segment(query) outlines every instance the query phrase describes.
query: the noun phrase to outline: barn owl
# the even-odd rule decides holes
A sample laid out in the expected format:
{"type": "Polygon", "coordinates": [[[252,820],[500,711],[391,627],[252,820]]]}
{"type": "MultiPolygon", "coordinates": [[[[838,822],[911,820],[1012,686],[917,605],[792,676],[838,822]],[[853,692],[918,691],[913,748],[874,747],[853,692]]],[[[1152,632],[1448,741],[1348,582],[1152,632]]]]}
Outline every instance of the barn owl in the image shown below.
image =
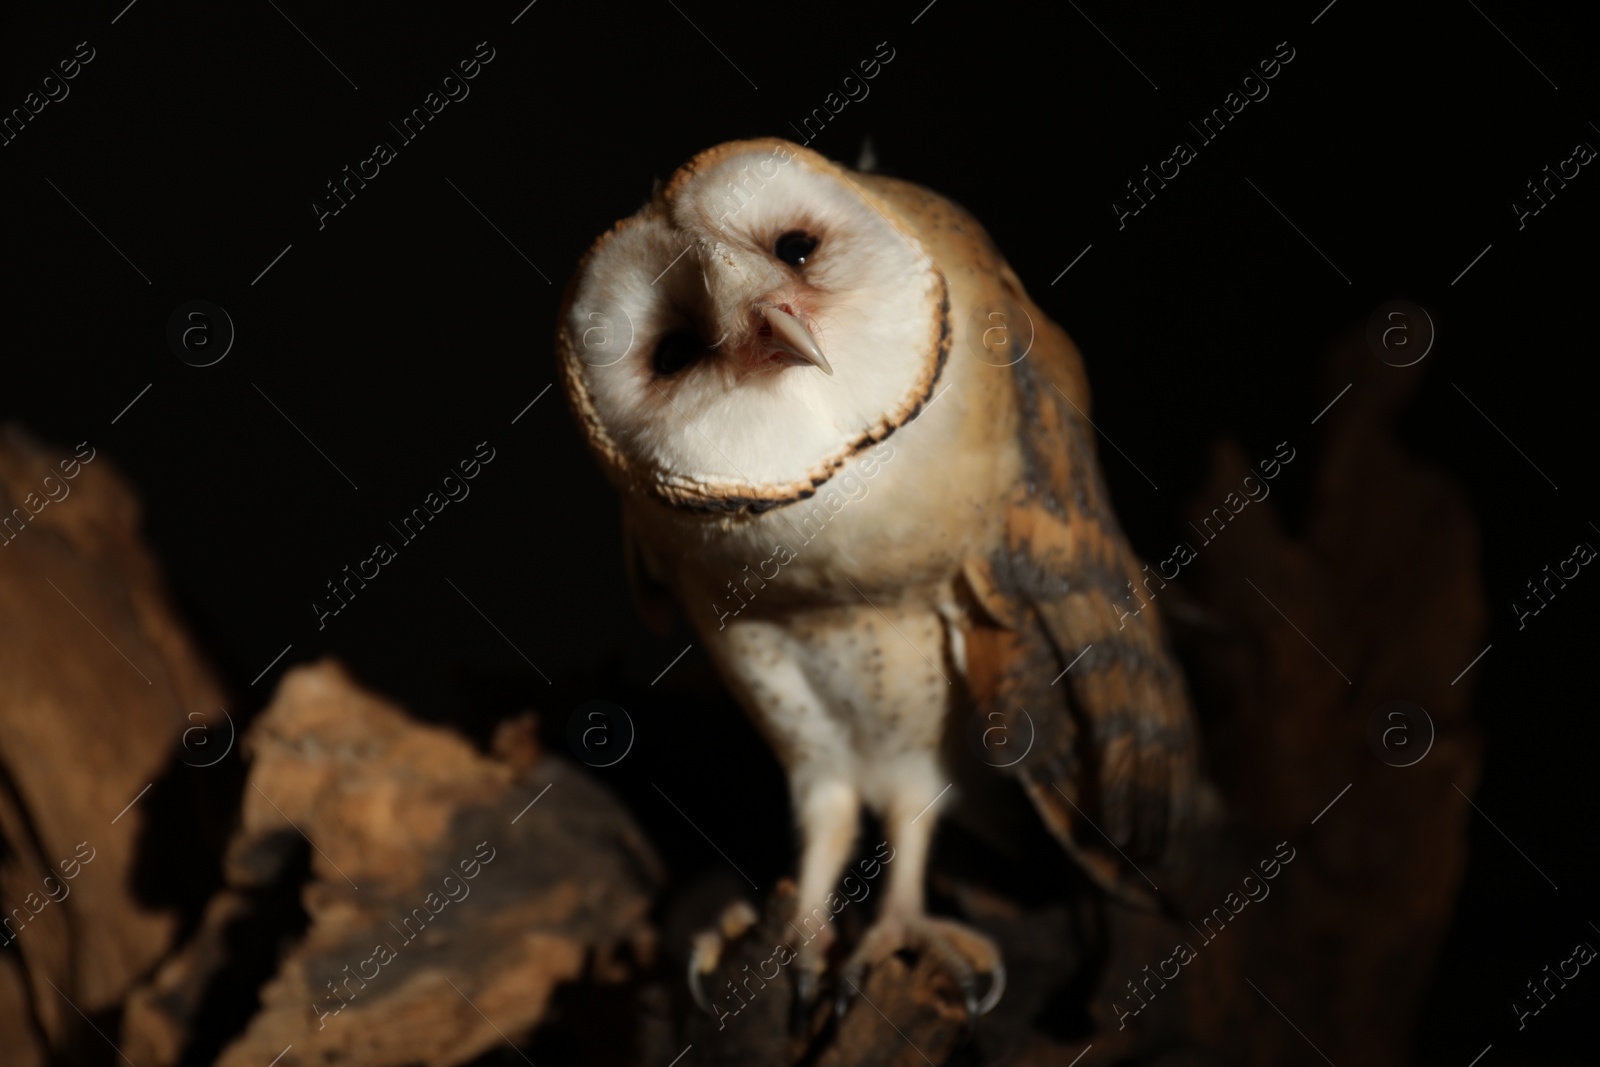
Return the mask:
{"type": "MultiPolygon", "coordinates": [[[[849,986],[895,950],[931,951],[963,990],[970,1016],[991,1009],[1004,987],[1003,961],[987,936],[924,910],[924,876],[935,825],[954,781],[940,742],[974,715],[1028,748],[1003,771],[1017,778],[1052,835],[1100,884],[1128,898],[1144,891],[1131,866],[1166,855],[1206,810],[1196,725],[1153,600],[1164,579],[1139,564],[1114,518],[1096,460],[1086,377],[1074,343],[1036,307],[978,222],[950,201],[911,183],[847,170],[802,147],[778,139],[724,143],[691,159],[639,211],[597,239],[568,286],[557,329],[558,365],[570,406],[601,468],[621,494],[628,573],[648,618],[677,603],[719,673],[785,768],[802,847],[796,884],[802,914],[829,899],[853,853],[863,807],[881,819],[893,856],[875,920],[841,965],[849,986]]],[[[813,1000],[828,974],[832,931],[799,949],[798,995],[813,1000]]],[[[690,966],[691,984],[716,968],[718,943],[698,939],[690,966]]],[[[722,927],[731,936],[755,919],[747,905],[722,927]]]]}

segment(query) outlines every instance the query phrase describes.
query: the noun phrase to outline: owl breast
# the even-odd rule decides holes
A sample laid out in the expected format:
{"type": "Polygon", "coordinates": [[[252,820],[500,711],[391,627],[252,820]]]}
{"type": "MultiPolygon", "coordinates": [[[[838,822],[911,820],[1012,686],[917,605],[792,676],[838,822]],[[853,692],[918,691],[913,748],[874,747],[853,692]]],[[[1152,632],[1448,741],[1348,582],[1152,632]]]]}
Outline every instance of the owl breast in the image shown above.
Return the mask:
{"type": "Polygon", "coordinates": [[[781,621],[755,620],[733,627],[711,648],[725,677],[786,769],[803,773],[806,769],[854,784],[867,804],[881,811],[899,780],[930,772],[948,714],[957,708],[962,690],[955,675],[944,621],[938,611],[922,603],[888,603],[881,611],[829,608],[798,612],[781,621]]]}

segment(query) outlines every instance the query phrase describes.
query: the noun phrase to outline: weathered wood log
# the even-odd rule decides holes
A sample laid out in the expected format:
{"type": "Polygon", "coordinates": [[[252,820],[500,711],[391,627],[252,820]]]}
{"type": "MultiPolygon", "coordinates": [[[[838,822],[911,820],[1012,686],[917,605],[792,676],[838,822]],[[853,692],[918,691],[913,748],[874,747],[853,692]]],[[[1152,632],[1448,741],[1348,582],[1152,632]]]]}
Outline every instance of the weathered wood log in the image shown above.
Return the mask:
{"type": "Polygon", "coordinates": [[[276,878],[295,849],[309,848],[312,877],[301,893],[311,926],[260,992],[261,1009],[216,1061],[222,1067],[258,1067],[277,1058],[284,1067],[332,1062],[369,1067],[409,1064],[449,1067],[526,1036],[545,1016],[557,986],[570,981],[617,982],[651,959],[654,937],[644,918],[661,875],[658,861],[619,805],[589,777],[558,757],[538,754],[527,737],[501,737],[498,756],[484,756],[452,731],[415,722],[395,706],[357,687],[337,664],[328,661],[290,671],[244,741],[250,768],[239,829],[226,856],[229,891],[219,898],[184,953],[171,960],[129,1013],[129,1042],[156,1064],[172,1064],[206,984],[217,970],[226,925],[241,918],[235,901],[276,878]]]}
{"type": "Polygon", "coordinates": [[[175,613],[156,562],[140,535],[137,498],[108,460],[86,441],[71,453],[42,446],[13,425],[0,429],[0,696],[0,941],[16,952],[21,971],[8,965],[0,984],[0,1017],[17,1037],[19,1062],[27,1062],[27,1033],[36,1031],[56,1054],[71,1059],[82,1042],[105,1046],[83,1018],[116,1007],[131,984],[169,950],[177,918],[139,902],[132,884],[139,850],[149,827],[149,800],[138,801],[180,753],[184,730],[221,724],[221,692],[175,613]],[[13,1032],[11,1019],[31,1022],[13,1032]]]}
{"type": "Polygon", "coordinates": [[[1236,446],[1223,445],[1191,515],[1198,528],[1209,517],[1211,542],[1195,537],[1198,597],[1224,631],[1196,646],[1194,683],[1215,713],[1206,734],[1215,777],[1228,798],[1233,824],[1184,896],[1188,923],[1113,909],[1112,956],[1093,1002],[1102,1030],[1147,1049],[1188,1045],[1235,1063],[1406,1063],[1411,1035],[1466,863],[1469,808],[1456,786],[1470,794],[1479,778],[1482,742],[1468,712],[1473,680],[1452,681],[1483,647],[1487,619],[1479,571],[1476,527],[1462,492],[1437,472],[1405,455],[1388,424],[1422,372],[1386,367],[1354,336],[1341,345],[1330,362],[1328,395],[1355,383],[1323,421],[1319,455],[1301,433],[1288,443],[1299,463],[1316,462],[1315,492],[1303,539],[1286,536],[1273,503],[1240,503],[1265,481],[1236,446]],[[1431,750],[1424,724],[1395,718],[1388,763],[1368,733],[1374,715],[1395,699],[1415,702],[1432,718],[1431,750]],[[1278,841],[1294,856],[1269,882],[1260,864],[1279,864],[1278,841]],[[1237,512],[1219,533],[1213,506],[1237,512]]]}
{"type": "Polygon", "coordinates": [[[0,1035],[4,1035],[6,1050],[6,1062],[17,1067],[45,1067],[49,1060],[49,1052],[42,1035],[37,1029],[30,1003],[30,993],[23,968],[19,959],[8,955],[0,955],[0,1035]]]}

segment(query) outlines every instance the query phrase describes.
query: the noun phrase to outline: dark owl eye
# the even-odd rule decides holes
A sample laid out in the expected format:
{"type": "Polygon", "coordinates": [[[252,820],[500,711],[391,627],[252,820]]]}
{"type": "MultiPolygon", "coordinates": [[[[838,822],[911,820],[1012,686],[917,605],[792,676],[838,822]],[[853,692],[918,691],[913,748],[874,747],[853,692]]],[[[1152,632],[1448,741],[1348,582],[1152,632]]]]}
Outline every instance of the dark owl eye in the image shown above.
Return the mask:
{"type": "Polygon", "coordinates": [[[659,376],[668,377],[676,374],[699,359],[707,350],[698,336],[690,332],[678,331],[666,335],[659,341],[652,358],[652,367],[659,376]]]}
{"type": "Polygon", "coordinates": [[[813,253],[819,243],[819,239],[799,230],[793,230],[785,233],[777,239],[774,250],[776,256],[784,262],[792,266],[802,266],[813,253]]]}

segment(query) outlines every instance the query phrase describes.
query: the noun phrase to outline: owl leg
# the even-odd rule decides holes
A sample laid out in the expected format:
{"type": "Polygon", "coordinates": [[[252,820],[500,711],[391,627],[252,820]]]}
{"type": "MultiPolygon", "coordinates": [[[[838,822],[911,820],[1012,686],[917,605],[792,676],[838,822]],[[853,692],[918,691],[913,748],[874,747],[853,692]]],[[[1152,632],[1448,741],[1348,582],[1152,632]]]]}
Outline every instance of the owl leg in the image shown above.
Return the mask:
{"type": "Polygon", "coordinates": [[[803,844],[799,878],[796,918],[807,938],[797,952],[797,1007],[807,1006],[814,1000],[826,965],[826,954],[836,937],[827,901],[854,846],[860,815],[860,796],[853,786],[834,778],[796,789],[798,815],[803,844]]]}
{"type": "MultiPolygon", "coordinates": [[[[834,778],[795,787],[800,828],[804,844],[793,928],[805,938],[796,954],[796,1024],[799,1029],[801,1012],[814,1001],[821,977],[826,968],[826,955],[836,936],[827,900],[853,847],[859,818],[860,795],[848,784],[834,778]]],[[[702,988],[703,980],[715,972],[727,947],[745,934],[760,920],[753,906],[741,900],[726,906],[715,926],[696,935],[692,943],[687,976],[688,985],[695,1002],[709,1014],[716,1014],[702,988]]]]}
{"type": "Polygon", "coordinates": [[[852,995],[859,992],[867,970],[902,949],[929,953],[952,976],[965,999],[969,1020],[988,1012],[997,1004],[1005,988],[1005,969],[997,946],[987,936],[955,922],[925,914],[923,890],[927,859],[937,818],[936,792],[920,785],[916,788],[902,788],[893,798],[886,813],[889,837],[894,850],[888,861],[890,869],[887,897],[876,922],[872,925],[843,967],[835,1010],[842,1015],[852,995]],[[990,975],[989,988],[980,1001],[977,991],[979,974],[990,975]]]}

